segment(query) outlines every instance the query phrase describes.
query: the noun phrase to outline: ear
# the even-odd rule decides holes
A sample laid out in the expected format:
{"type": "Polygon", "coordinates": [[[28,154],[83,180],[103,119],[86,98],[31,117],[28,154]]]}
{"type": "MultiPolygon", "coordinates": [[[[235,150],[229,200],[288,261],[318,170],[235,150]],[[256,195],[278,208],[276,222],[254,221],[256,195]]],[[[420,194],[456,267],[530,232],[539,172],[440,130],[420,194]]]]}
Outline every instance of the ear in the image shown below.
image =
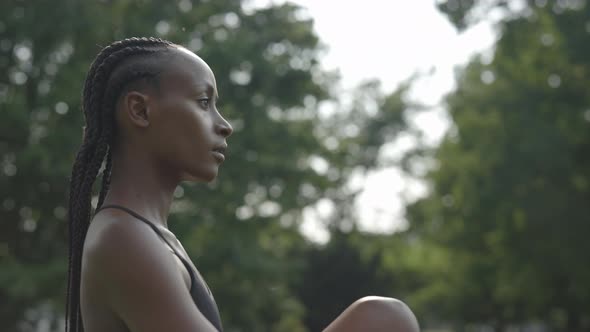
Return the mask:
{"type": "Polygon", "coordinates": [[[149,110],[150,106],[149,104],[150,100],[148,95],[135,91],[129,91],[125,96],[123,101],[124,105],[125,113],[131,123],[137,126],[142,127],[148,127],[150,122],[149,121],[149,110]]]}

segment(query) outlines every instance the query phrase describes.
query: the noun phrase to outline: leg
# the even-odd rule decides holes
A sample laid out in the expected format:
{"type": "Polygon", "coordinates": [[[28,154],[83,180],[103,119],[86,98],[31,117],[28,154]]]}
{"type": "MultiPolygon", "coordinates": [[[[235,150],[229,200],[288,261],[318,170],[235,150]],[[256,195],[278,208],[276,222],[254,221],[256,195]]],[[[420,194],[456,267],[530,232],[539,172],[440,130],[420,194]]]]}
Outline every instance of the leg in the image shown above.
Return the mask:
{"type": "Polygon", "coordinates": [[[368,296],[358,300],[351,305],[330,324],[323,332],[358,332],[362,331],[371,332],[419,332],[419,326],[416,318],[407,305],[396,299],[384,297],[368,296]]]}

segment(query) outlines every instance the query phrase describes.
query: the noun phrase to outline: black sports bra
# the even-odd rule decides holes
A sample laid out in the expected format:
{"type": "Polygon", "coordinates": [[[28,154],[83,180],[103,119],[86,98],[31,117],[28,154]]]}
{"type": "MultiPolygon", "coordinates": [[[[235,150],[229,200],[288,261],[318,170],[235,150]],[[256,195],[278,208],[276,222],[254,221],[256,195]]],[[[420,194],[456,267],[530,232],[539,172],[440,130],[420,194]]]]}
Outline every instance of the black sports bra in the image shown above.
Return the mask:
{"type": "Polygon", "coordinates": [[[197,307],[200,311],[218,331],[222,332],[223,330],[219,313],[218,308],[211,292],[202,277],[201,278],[198,270],[194,270],[186,259],[176,251],[176,250],[165,238],[158,228],[152,223],[135,212],[125,207],[118,205],[105,205],[96,210],[95,214],[104,209],[109,208],[114,208],[122,210],[134,217],[144,222],[151,227],[162,240],[169,246],[172,251],[181,261],[186,268],[190,276],[191,283],[190,292],[192,298],[197,307]],[[198,274],[200,278],[196,278],[196,274],[198,274]]]}

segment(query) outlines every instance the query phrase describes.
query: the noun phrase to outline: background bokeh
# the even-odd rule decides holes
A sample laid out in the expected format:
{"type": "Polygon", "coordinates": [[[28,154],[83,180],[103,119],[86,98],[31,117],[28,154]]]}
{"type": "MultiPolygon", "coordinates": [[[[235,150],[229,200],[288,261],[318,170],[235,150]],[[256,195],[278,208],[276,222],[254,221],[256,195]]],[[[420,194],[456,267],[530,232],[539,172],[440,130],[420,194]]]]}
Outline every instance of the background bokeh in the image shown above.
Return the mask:
{"type": "MultiPolygon", "coordinates": [[[[67,272],[66,195],[71,166],[82,135],[81,89],[86,70],[100,49],[114,40],[134,36],[160,36],[190,48],[207,61],[216,73],[221,98],[220,109],[235,128],[220,176],[213,184],[179,186],[169,222],[215,293],[226,331],[320,331],[356,298],[375,294],[400,298],[412,307],[425,331],[590,331],[590,4],[584,0],[524,0],[518,10],[501,0],[452,0],[436,2],[439,10],[461,31],[492,13],[504,12],[496,24],[499,35],[491,57],[475,56],[456,71],[456,87],[443,101],[452,125],[439,145],[418,144],[398,158],[381,158],[381,147],[409,134],[422,143],[421,134],[407,120],[423,109],[419,101],[407,97],[415,78],[384,94],[378,81],[364,82],[346,97],[333,92],[339,76],[323,69],[318,62],[322,47],[309,18],[295,5],[287,3],[247,10],[239,0],[179,1],[154,0],[26,1],[7,0],[0,2],[0,331],[62,331],[67,272]],[[408,228],[393,234],[360,232],[354,203],[359,191],[349,185],[353,177],[390,166],[401,167],[407,176],[426,182],[427,194],[405,206],[408,228]],[[321,201],[333,207],[321,221],[331,233],[329,242],[317,244],[299,233],[305,209],[321,201]],[[337,110],[323,114],[322,103],[333,101],[337,110]]],[[[370,50],[405,47],[383,40],[379,46],[353,41],[370,50]]]]}

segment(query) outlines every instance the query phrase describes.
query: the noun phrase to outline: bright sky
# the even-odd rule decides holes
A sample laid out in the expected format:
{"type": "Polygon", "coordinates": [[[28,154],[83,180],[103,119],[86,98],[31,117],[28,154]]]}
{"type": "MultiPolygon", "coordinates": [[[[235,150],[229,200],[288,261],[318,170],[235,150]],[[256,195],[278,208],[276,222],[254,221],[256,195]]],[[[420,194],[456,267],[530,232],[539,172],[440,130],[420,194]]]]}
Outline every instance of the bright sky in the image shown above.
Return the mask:
{"type": "MultiPolygon", "coordinates": [[[[400,83],[416,73],[425,75],[412,87],[411,98],[431,106],[432,110],[424,113],[414,119],[413,123],[425,132],[430,143],[436,144],[448,127],[449,123],[444,111],[439,105],[442,96],[454,87],[454,67],[466,63],[473,54],[488,51],[495,42],[496,35],[490,22],[482,22],[459,35],[454,28],[436,9],[434,0],[418,0],[406,1],[384,0],[344,1],[333,0],[290,0],[306,9],[308,15],[314,19],[314,27],[322,42],[329,49],[322,60],[322,66],[327,70],[338,69],[341,75],[341,91],[344,95],[364,80],[376,78],[380,80],[385,92],[392,92],[400,83]]],[[[424,193],[425,186],[404,176],[395,168],[388,168],[370,174],[367,178],[355,179],[353,186],[363,188],[355,207],[359,217],[360,229],[367,231],[391,232],[404,227],[403,209],[405,197],[410,199],[424,193]]],[[[331,211],[329,202],[322,201],[314,208],[309,208],[305,213],[305,221],[301,227],[302,232],[315,241],[326,242],[328,235],[316,218],[331,211]]],[[[399,151],[411,144],[406,138],[389,145],[390,151],[399,151]]],[[[255,0],[249,2],[257,7],[285,2],[282,0],[255,0]]]]}

